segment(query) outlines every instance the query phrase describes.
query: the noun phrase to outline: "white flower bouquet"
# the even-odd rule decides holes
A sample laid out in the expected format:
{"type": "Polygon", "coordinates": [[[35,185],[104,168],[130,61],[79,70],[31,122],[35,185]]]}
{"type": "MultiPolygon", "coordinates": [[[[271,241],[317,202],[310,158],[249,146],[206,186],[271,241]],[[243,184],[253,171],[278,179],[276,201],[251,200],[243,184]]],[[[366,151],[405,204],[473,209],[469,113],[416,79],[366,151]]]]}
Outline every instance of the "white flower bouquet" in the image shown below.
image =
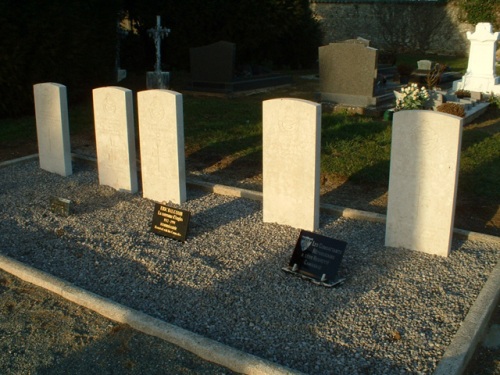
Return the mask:
{"type": "Polygon", "coordinates": [[[403,110],[408,110],[423,109],[426,103],[429,99],[429,93],[425,87],[418,88],[420,87],[415,83],[411,83],[401,89],[401,93],[396,100],[396,111],[403,110]]]}

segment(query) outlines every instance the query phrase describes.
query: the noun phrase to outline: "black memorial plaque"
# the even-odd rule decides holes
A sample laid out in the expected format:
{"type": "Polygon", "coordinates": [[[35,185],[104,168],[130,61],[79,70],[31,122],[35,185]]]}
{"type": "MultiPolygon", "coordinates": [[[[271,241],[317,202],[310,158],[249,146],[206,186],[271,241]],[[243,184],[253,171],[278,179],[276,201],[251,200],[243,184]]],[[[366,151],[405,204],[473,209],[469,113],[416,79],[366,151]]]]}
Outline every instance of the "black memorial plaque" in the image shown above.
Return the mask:
{"type": "Polygon", "coordinates": [[[66,217],[70,215],[71,207],[71,201],[67,199],[55,197],[51,197],[50,200],[50,208],[52,212],[58,215],[66,217]]]}
{"type": "Polygon", "coordinates": [[[175,239],[184,242],[186,239],[190,216],[190,212],[176,208],[171,207],[157,203],[154,210],[152,225],[152,231],[157,234],[175,239]]]}
{"type": "Polygon", "coordinates": [[[321,235],[315,233],[302,230],[289,263],[288,267],[283,268],[283,270],[289,272],[300,275],[310,280],[317,281],[326,286],[334,286],[344,281],[343,279],[339,279],[337,275],[347,244],[346,242],[334,239],[321,235]]]}

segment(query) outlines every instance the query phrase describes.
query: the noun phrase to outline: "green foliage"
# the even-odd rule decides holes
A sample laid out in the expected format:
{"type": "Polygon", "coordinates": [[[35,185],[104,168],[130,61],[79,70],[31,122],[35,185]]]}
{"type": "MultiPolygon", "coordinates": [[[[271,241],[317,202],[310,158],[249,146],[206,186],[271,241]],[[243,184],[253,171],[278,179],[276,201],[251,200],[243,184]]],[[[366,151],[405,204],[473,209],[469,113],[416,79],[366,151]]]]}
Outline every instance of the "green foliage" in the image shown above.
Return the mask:
{"type": "Polygon", "coordinates": [[[459,0],[458,2],[459,8],[463,11],[464,15],[463,18],[470,24],[474,25],[481,22],[488,22],[496,27],[500,27],[500,5],[498,0],[459,0]]]}
{"type": "MultiPolygon", "coordinates": [[[[0,118],[0,142],[25,141],[36,141],[37,137],[36,130],[36,121],[34,115],[25,115],[21,116],[0,118]]],[[[86,102],[88,103],[81,103],[77,105],[73,105],[69,111],[70,134],[74,135],[84,131],[89,131],[89,129],[93,129],[93,120],[92,103],[86,102]]]]}
{"type": "Polygon", "coordinates": [[[389,166],[391,135],[391,128],[389,123],[355,115],[338,114],[323,114],[322,119],[322,151],[321,166],[322,172],[340,177],[348,178],[352,181],[369,183],[382,186],[387,185],[389,174],[389,166]]]}
{"type": "Polygon", "coordinates": [[[463,134],[459,184],[460,189],[476,195],[497,199],[500,199],[500,168],[497,167],[500,160],[500,133],[490,134],[476,129],[471,130],[465,130],[463,134]]]}
{"type": "Polygon", "coordinates": [[[401,53],[397,55],[397,60],[396,64],[404,64],[409,65],[415,69],[417,68],[417,62],[424,59],[431,60],[447,66],[451,71],[455,71],[465,73],[468,63],[468,57],[458,57],[452,56],[438,55],[407,53],[401,53]]]}
{"type": "Polygon", "coordinates": [[[492,92],[489,96],[488,100],[491,106],[495,107],[500,108],[500,95],[496,95],[493,93],[492,92]]]}
{"type": "Polygon", "coordinates": [[[401,88],[401,92],[400,97],[396,99],[396,104],[395,111],[404,110],[408,110],[423,109],[425,105],[429,100],[429,94],[425,87],[419,87],[416,83],[412,83],[401,88]]]}
{"type": "MultiPolygon", "coordinates": [[[[317,49],[321,42],[321,34],[319,25],[314,19],[307,0],[247,0],[243,1],[225,0],[214,0],[210,1],[190,0],[177,1],[171,0],[126,0],[124,6],[139,32],[140,37],[146,50],[139,53],[145,57],[144,65],[152,67],[154,63],[154,51],[153,41],[147,35],[147,30],[155,25],[157,15],[162,15],[162,24],[172,30],[169,36],[163,41],[162,58],[166,69],[180,70],[189,68],[189,48],[201,46],[223,40],[235,43],[237,63],[258,64],[279,67],[287,66],[293,68],[310,67],[317,60],[317,49]]],[[[128,54],[137,54],[129,51],[128,54]]]]}
{"type": "Polygon", "coordinates": [[[33,111],[33,84],[44,82],[57,82],[67,86],[70,101],[90,96],[92,88],[111,83],[114,76],[114,71],[116,48],[116,24],[120,1],[116,0],[102,1],[98,0],[78,1],[54,0],[47,2],[32,0],[19,1],[5,0],[0,3],[0,24],[2,24],[2,38],[0,38],[0,75],[0,117],[10,116],[33,111]]]}

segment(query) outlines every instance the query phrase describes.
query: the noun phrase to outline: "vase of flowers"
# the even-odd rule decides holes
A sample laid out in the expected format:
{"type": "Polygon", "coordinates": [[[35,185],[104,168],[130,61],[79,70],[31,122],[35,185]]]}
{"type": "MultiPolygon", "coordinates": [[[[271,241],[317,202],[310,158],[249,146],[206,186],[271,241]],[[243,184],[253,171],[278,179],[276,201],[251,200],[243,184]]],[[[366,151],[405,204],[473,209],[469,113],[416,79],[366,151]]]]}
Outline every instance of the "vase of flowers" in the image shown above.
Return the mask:
{"type": "Polygon", "coordinates": [[[424,109],[426,104],[429,99],[429,93],[425,87],[420,87],[415,83],[411,83],[401,89],[401,92],[396,95],[396,105],[395,110],[398,111],[403,110],[407,110],[424,109]]]}

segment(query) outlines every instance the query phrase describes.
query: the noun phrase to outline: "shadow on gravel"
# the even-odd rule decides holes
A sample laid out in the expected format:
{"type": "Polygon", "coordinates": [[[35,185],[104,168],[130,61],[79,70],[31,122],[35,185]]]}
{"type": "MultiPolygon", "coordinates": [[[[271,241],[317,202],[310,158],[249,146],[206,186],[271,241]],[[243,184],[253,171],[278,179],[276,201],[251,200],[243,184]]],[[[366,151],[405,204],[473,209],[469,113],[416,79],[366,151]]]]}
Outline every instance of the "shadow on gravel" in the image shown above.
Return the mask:
{"type": "MultiPolygon", "coordinates": [[[[322,216],[320,234],[349,242],[340,271],[347,281],[339,288],[331,289],[320,287],[282,272],[281,268],[288,263],[300,230],[274,224],[263,223],[259,202],[219,196],[191,189],[188,201],[181,207],[193,211],[192,226],[185,244],[149,233],[153,203],[136,196],[109,195],[117,201],[99,211],[87,211],[65,218],[57,217],[48,211],[42,221],[37,221],[42,207],[26,210],[27,222],[1,221],[0,226],[0,252],[104,297],[241,350],[307,373],[328,374],[334,367],[341,373],[367,372],[396,373],[432,370],[450,339],[442,331],[455,332],[469,307],[463,300],[462,291],[478,293],[487,276],[482,259],[487,255],[462,247],[462,242],[454,242],[452,255],[446,259],[416,252],[384,247],[384,224],[322,216]],[[463,263],[479,271],[473,278],[462,277],[463,263]],[[89,213],[94,215],[84,230],[76,229],[80,219],[89,213]],[[102,227],[99,222],[106,215],[115,218],[102,227]]],[[[90,365],[100,357],[100,350],[91,346],[69,360],[90,365]]],[[[70,362],[46,370],[51,373],[73,366],[70,362]]],[[[146,361],[154,362],[160,355],[152,346],[152,355],[146,361]]],[[[137,362],[134,356],[130,361],[121,363],[119,369],[137,362]]],[[[90,196],[87,204],[92,208],[92,202],[102,198],[90,196]]],[[[138,344],[138,354],[148,345],[138,344]]]]}
{"type": "Polygon", "coordinates": [[[193,375],[204,374],[208,375],[217,374],[236,374],[225,368],[203,360],[193,354],[165,341],[158,338],[142,334],[125,325],[115,325],[108,334],[97,341],[85,346],[83,350],[76,352],[65,358],[54,358],[54,364],[37,368],[37,374],[58,375],[72,374],[76,375],[99,374],[128,374],[132,375],[153,374],[180,374],[193,375]]]}

